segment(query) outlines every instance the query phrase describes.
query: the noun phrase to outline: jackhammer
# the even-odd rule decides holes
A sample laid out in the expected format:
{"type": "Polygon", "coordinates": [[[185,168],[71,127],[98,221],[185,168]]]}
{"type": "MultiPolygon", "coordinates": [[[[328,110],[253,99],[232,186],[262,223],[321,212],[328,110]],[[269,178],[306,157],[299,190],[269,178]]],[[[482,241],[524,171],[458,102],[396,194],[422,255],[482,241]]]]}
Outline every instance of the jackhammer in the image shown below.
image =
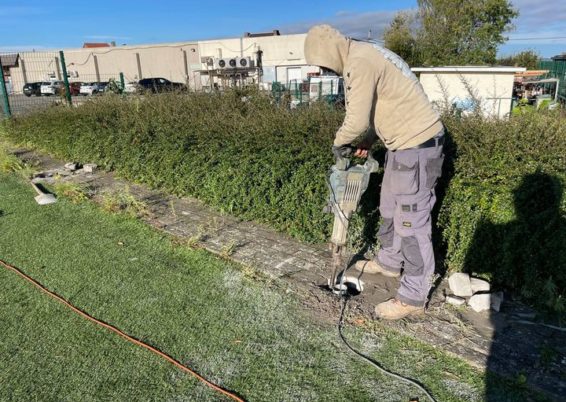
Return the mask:
{"type": "Polygon", "coordinates": [[[332,235],[330,241],[330,246],[332,254],[332,275],[328,281],[328,288],[335,293],[340,293],[346,290],[344,283],[344,251],[346,244],[348,227],[351,216],[356,210],[362,196],[368,187],[370,175],[378,170],[378,163],[369,152],[366,162],[362,164],[351,164],[351,157],[354,149],[350,146],[334,147],[335,164],[330,169],[327,181],[329,189],[329,199],[324,211],[334,213],[334,219],[332,235]]]}

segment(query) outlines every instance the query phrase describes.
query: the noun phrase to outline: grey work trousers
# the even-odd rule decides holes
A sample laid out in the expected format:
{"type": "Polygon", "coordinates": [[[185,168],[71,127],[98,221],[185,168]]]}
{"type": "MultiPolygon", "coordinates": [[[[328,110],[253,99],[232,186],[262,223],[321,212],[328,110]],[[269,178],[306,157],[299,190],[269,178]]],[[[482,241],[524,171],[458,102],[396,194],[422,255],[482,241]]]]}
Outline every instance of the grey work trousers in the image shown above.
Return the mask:
{"type": "MultiPolygon", "coordinates": [[[[440,176],[444,157],[443,146],[437,143],[433,146],[426,148],[413,148],[387,152],[380,198],[380,211],[382,222],[378,234],[381,247],[375,259],[384,269],[394,272],[403,272],[396,298],[406,304],[416,306],[423,306],[427,299],[435,269],[435,261],[431,237],[431,211],[436,201],[435,186],[440,176]]],[[[441,131],[436,138],[441,137],[445,131],[441,131]]]]}

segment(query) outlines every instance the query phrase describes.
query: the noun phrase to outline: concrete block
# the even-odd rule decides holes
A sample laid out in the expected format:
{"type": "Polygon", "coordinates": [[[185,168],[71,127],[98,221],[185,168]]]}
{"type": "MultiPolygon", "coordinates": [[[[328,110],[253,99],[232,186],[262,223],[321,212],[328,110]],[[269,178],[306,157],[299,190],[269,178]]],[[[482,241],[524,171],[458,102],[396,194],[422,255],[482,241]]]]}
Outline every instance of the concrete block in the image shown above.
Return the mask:
{"type": "Polygon", "coordinates": [[[83,169],[85,173],[93,173],[96,171],[97,167],[97,165],[92,163],[88,163],[83,166],[83,169]]]}
{"type": "Polygon", "coordinates": [[[479,312],[489,310],[491,306],[491,294],[487,293],[481,293],[472,296],[468,301],[468,304],[474,311],[479,312]]]}
{"type": "Polygon", "coordinates": [[[489,292],[490,290],[490,283],[487,281],[482,279],[476,278],[471,278],[470,280],[472,291],[474,294],[480,292],[489,292]]]}
{"type": "Polygon", "coordinates": [[[496,292],[491,294],[491,309],[499,313],[501,305],[504,299],[504,295],[502,291],[498,292],[496,292]]]}
{"type": "Polygon", "coordinates": [[[64,168],[69,171],[73,171],[77,170],[77,164],[73,162],[69,162],[64,165],[64,168]]]}
{"type": "Polygon", "coordinates": [[[462,297],[467,297],[472,296],[473,292],[472,289],[469,275],[465,273],[453,273],[448,280],[450,289],[454,295],[462,297]]]}
{"type": "Polygon", "coordinates": [[[466,300],[464,298],[457,296],[451,295],[447,295],[445,301],[447,302],[446,303],[457,306],[461,306],[461,305],[465,304],[466,300]]]}

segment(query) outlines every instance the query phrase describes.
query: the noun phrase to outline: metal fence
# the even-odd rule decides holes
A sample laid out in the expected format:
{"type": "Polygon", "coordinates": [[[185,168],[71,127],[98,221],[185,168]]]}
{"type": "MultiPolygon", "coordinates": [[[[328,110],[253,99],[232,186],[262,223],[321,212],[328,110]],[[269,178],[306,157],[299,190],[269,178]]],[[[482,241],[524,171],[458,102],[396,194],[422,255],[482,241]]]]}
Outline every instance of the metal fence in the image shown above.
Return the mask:
{"type": "Polygon", "coordinates": [[[543,60],[539,62],[538,68],[542,70],[546,70],[550,71],[543,77],[546,78],[555,78],[559,79],[558,97],[561,102],[566,102],[566,59],[562,60],[543,60]]]}
{"type": "Polygon", "coordinates": [[[229,87],[241,87],[247,85],[254,85],[271,93],[277,103],[282,103],[292,108],[303,106],[318,101],[322,101],[337,105],[344,105],[343,79],[335,76],[314,76],[304,80],[293,80],[285,82],[261,83],[261,75],[254,69],[244,71],[245,79],[237,79],[233,76],[221,76],[218,71],[198,70],[195,63],[189,63],[191,52],[185,51],[175,54],[179,49],[167,49],[169,56],[158,59],[150,53],[140,56],[141,50],[112,48],[96,53],[73,50],[68,52],[58,51],[25,52],[0,55],[1,71],[0,99],[1,113],[5,116],[15,116],[55,105],[79,105],[97,95],[110,91],[118,93],[143,92],[161,92],[152,84],[148,84],[148,80],[164,80],[160,78],[149,78],[161,73],[178,82],[168,81],[169,89],[208,91],[222,90],[229,87]],[[179,73],[179,65],[175,63],[182,59],[184,67],[179,73]],[[248,77],[249,71],[255,71],[257,75],[248,77]],[[171,57],[172,51],[176,58],[171,57]]]}
{"type": "Polygon", "coordinates": [[[344,97],[343,82],[341,78],[337,77],[312,77],[303,81],[293,81],[285,83],[279,82],[273,82],[271,86],[271,91],[273,96],[277,102],[281,102],[288,103],[290,107],[298,107],[315,102],[323,101],[335,105],[344,105],[344,97]]]}
{"type": "Polygon", "coordinates": [[[108,91],[122,93],[125,86],[123,73],[118,72],[114,74],[81,74],[80,79],[67,70],[64,52],[27,52],[24,60],[18,53],[0,54],[0,67],[2,74],[0,81],[0,117],[8,117],[22,114],[50,106],[60,104],[76,105],[86,101],[89,97],[108,91]]]}

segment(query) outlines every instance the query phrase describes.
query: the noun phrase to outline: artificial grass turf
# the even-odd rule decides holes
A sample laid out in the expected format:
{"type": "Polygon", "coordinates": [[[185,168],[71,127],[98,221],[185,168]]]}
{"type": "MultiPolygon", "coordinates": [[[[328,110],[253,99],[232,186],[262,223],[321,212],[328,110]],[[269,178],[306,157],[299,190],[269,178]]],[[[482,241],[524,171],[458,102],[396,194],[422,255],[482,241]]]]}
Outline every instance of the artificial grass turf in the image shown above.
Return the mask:
{"type": "MultiPolygon", "coordinates": [[[[103,213],[91,203],[74,205],[63,200],[54,205],[39,207],[33,200],[33,189],[14,176],[0,174],[0,258],[17,266],[80,308],[163,350],[220,385],[236,391],[250,401],[365,400],[400,401],[418,394],[411,388],[388,379],[344,352],[333,327],[313,323],[292,296],[248,279],[237,266],[203,251],[176,246],[169,238],[132,219],[103,213]]],[[[219,400],[219,396],[166,362],[75,315],[16,276],[2,268],[0,274],[0,400],[219,400]]],[[[376,332],[349,328],[348,333],[361,348],[393,369],[418,378],[442,401],[483,400],[483,377],[462,362],[414,342],[407,342],[386,331],[376,332]]],[[[516,393],[501,382],[501,401],[524,397],[522,389],[516,393]]]]}

